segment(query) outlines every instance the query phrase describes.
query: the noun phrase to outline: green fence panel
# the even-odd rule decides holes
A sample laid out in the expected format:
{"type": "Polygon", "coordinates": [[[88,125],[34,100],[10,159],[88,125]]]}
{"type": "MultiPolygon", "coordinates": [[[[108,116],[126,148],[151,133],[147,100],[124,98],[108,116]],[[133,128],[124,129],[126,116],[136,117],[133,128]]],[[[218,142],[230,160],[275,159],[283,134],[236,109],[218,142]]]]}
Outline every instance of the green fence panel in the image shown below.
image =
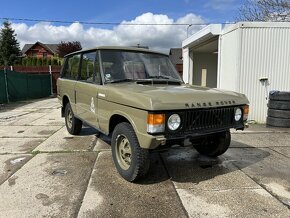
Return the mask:
{"type": "Polygon", "coordinates": [[[5,77],[4,70],[0,70],[0,104],[5,103],[7,103],[7,97],[6,90],[5,77]]]}
{"type": "Polygon", "coordinates": [[[28,98],[32,99],[33,98],[37,98],[46,97],[50,95],[51,93],[51,80],[50,75],[46,74],[47,75],[39,75],[27,74],[27,82],[28,80],[27,86],[28,98]]]}
{"type": "MultiPolygon", "coordinates": [[[[34,74],[20,73],[13,71],[7,70],[7,82],[9,97],[9,101],[16,101],[30,99],[46,97],[51,95],[51,78],[49,74],[34,74]]],[[[0,102],[6,103],[7,101],[6,95],[5,77],[3,69],[0,73],[0,102]]]]}
{"type": "Polygon", "coordinates": [[[7,71],[8,90],[9,96],[9,100],[11,101],[15,101],[24,100],[28,99],[27,84],[27,74],[23,73],[19,73],[14,71],[7,71]]]}

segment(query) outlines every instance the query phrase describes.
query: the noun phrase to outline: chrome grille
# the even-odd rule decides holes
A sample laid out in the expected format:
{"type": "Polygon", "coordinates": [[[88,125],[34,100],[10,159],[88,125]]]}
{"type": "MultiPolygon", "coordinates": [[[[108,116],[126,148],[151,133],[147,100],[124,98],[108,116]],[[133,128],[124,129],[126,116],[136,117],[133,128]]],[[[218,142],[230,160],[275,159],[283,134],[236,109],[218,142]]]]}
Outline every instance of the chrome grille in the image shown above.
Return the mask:
{"type": "Polygon", "coordinates": [[[185,131],[198,130],[210,129],[223,128],[232,127],[234,123],[234,108],[232,107],[225,107],[227,108],[222,108],[202,109],[198,109],[187,111],[185,112],[184,121],[184,129],[185,131]]]}

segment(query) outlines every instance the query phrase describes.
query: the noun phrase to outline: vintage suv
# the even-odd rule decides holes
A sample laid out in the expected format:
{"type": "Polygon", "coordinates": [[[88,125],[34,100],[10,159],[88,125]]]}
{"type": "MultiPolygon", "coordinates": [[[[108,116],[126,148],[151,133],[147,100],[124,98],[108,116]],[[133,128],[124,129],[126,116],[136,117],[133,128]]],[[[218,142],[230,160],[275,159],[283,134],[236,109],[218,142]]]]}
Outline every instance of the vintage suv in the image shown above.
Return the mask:
{"type": "Polygon", "coordinates": [[[80,133],[83,122],[95,128],[102,133],[111,136],[112,155],[117,170],[122,177],[131,182],[143,177],[149,170],[149,150],[177,144],[183,145],[185,140],[190,141],[199,153],[213,157],[223,154],[229,147],[231,139],[229,128],[234,128],[242,131],[248,115],[248,100],[245,95],[234,92],[189,85],[184,83],[170,61],[167,55],[146,49],[126,47],[97,47],[97,48],[75,52],[66,56],[60,77],[57,82],[59,100],[62,105],[62,114],[65,118],[66,127],[69,133],[75,135],[80,133]]]}

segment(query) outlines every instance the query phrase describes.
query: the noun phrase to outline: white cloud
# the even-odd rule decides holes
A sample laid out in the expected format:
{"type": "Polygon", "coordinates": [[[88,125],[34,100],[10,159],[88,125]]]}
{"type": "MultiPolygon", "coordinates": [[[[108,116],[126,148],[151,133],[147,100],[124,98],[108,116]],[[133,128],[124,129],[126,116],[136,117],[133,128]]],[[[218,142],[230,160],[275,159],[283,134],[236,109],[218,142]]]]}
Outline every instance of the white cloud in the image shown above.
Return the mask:
{"type": "MultiPolygon", "coordinates": [[[[41,22],[30,26],[24,23],[13,23],[12,26],[15,30],[19,42],[22,48],[27,43],[34,43],[38,41],[45,43],[58,43],[61,41],[80,41],[84,49],[85,48],[94,47],[104,45],[119,45],[130,46],[139,44],[148,46],[152,49],[167,52],[170,47],[180,47],[182,42],[186,37],[187,26],[171,26],[161,25],[155,26],[151,25],[149,26],[145,25],[141,26],[129,25],[120,25],[116,26],[112,29],[99,28],[94,26],[90,27],[84,26],[78,22],[67,26],[56,26],[48,22],[41,22]]],[[[130,21],[123,21],[122,24],[135,24],[140,23],[160,24],[188,23],[195,24],[206,23],[200,16],[191,13],[179,18],[175,20],[166,15],[160,14],[145,13],[130,21]]],[[[201,27],[199,26],[192,26],[189,32],[197,32],[201,27]]]]}

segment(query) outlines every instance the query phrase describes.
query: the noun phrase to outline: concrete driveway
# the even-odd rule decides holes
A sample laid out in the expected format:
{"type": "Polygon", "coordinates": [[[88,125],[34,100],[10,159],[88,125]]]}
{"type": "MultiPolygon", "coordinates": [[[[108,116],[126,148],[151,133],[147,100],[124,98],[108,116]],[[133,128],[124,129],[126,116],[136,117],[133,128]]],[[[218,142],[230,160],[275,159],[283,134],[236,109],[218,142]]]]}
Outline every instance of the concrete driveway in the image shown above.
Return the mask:
{"type": "Polygon", "coordinates": [[[211,159],[201,156],[193,149],[176,146],[171,149],[157,152],[152,152],[150,173],[147,178],[136,184],[128,183],[118,175],[112,162],[109,139],[102,135],[98,135],[94,128],[84,127],[80,136],[73,136],[68,134],[64,126],[64,119],[60,117],[60,106],[55,98],[24,102],[0,107],[0,217],[290,217],[290,131],[286,129],[270,129],[260,125],[252,126],[242,133],[233,132],[231,148],[223,155],[216,159],[211,159]]]}

